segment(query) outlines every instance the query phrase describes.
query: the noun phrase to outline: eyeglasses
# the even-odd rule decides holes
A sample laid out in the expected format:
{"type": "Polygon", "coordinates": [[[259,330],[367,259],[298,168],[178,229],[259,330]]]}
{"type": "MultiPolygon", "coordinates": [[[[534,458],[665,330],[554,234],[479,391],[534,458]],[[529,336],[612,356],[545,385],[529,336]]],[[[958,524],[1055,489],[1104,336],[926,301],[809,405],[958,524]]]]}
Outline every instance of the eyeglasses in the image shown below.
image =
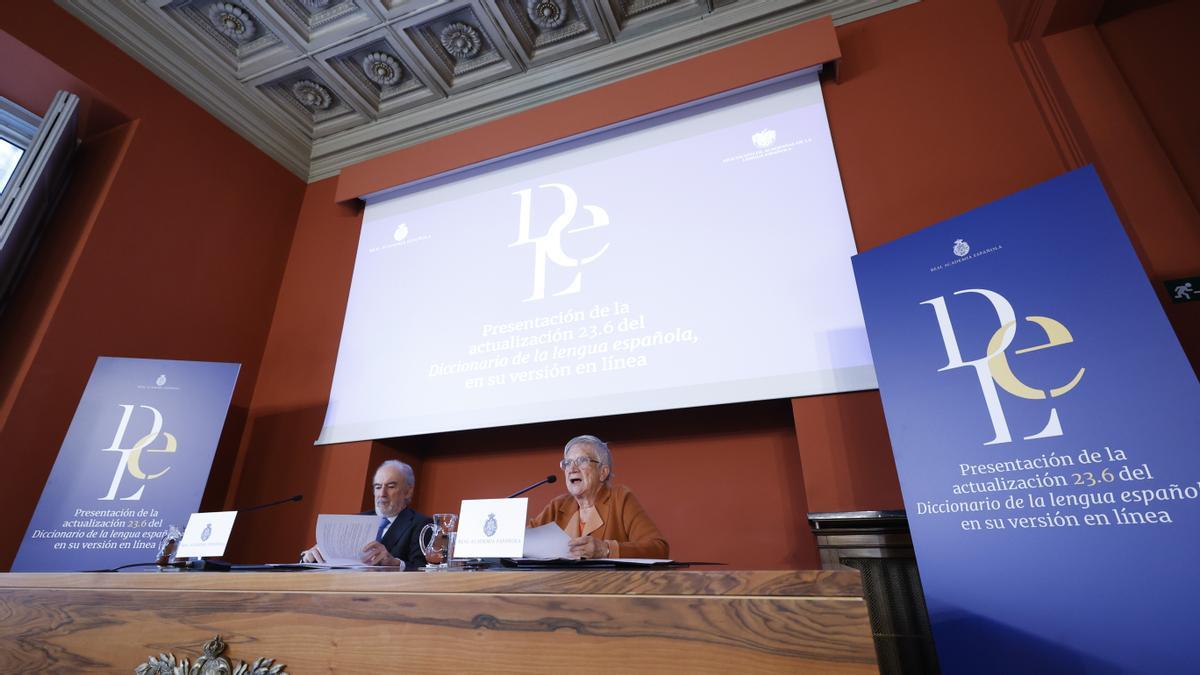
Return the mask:
{"type": "Polygon", "coordinates": [[[601,464],[600,461],[583,456],[572,459],[562,459],[559,464],[561,469],[564,471],[568,470],[572,466],[581,469],[589,463],[601,464]]]}

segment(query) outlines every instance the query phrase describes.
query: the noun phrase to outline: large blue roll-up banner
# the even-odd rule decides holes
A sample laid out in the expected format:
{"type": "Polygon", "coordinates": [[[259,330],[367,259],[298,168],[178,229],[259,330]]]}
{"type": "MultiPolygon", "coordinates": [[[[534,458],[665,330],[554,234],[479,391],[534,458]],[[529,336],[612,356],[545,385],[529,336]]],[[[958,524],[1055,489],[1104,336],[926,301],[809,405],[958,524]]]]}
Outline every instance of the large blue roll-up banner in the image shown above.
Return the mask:
{"type": "Polygon", "coordinates": [[[1200,386],[1093,168],[1083,168],[854,257],[854,268],[940,662],[946,673],[1195,672],[1200,544],[1200,386]]]}
{"type": "Polygon", "coordinates": [[[182,529],[199,505],[239,370],[239,364],[101,357],[97,360],[12,568],[16,571],[72,571],[102,569],[154,561],[159,542],[170,524],[182,529]]]}

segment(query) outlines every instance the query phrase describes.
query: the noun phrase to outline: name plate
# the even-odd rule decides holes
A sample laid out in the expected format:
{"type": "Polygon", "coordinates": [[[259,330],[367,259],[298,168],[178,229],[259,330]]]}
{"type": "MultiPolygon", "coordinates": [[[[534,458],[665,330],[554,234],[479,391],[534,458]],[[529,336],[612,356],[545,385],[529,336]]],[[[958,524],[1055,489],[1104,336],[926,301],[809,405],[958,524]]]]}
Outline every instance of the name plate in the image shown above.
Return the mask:
{"type": "Polygon", "coordinates": [[[177,558],[219,557],[224,554],[238,511],[222,512],[193,513],[190,517],[176,554],[177,558]]]}
{"type": "Polygon", "coordinates": [[[463,500],[460,509],[457,537],[454,554],[456,558],[522,557],[528,504],[527,498],[503,499],[463,500]]]}

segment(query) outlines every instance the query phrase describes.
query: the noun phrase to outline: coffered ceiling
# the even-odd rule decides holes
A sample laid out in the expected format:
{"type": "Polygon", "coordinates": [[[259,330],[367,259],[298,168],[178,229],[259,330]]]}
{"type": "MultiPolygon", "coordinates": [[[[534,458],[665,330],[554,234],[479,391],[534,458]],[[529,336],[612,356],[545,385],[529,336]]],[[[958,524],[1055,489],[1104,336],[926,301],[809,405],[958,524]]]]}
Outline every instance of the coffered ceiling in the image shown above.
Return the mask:
{"type": "Polygon", "coordinates": [[[845,23],[918,1],[914,0],[55,0],[59,4],[302,178],[315,180],[336,174],[342,167],[472,125],[813,18],[830,15],[836,23],[845,23]]]}

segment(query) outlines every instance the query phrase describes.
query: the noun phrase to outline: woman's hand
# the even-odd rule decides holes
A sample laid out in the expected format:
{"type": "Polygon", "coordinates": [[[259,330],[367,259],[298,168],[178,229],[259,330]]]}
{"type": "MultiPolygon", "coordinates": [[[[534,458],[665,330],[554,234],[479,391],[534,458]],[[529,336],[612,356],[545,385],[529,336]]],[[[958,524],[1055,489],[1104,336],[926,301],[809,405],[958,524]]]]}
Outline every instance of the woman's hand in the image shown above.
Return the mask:
{"type": "Polygon", "coordinates": [[[609,546],[607,541],[590,536],[583,536],[571,539],[568,543],[568,552],[573,559],[595,559],[608,557],[609,551],[609,546]]]}

